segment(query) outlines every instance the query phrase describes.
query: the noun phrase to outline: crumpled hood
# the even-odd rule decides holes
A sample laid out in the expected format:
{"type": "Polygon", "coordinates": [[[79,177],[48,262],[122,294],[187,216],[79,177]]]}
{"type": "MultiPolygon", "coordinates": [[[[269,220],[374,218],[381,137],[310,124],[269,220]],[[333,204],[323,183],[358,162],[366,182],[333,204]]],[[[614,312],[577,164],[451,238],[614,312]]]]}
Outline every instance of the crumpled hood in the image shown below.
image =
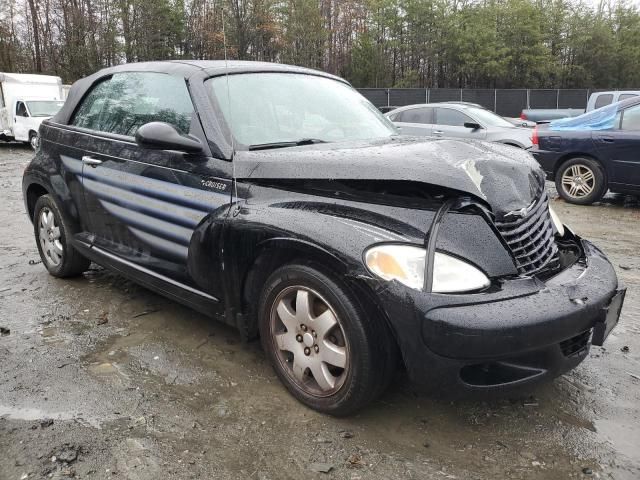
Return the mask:
{"type": "Polygon", "coordinates": [[[486,201],[498,219],[502,218],[506,213],[530,206],[544,188],[545,176],[541,168],[529,153],[509,146],[485,142],[448,139],[426,139],[419,137],[392,137],[366,141],[329,143],[309,146],[257,151],[238,151],[234,159],[237,178],[247,180],[272,179],[375,180],[399,180],[416,182],[450,188],[472,195],[486,201]]]}

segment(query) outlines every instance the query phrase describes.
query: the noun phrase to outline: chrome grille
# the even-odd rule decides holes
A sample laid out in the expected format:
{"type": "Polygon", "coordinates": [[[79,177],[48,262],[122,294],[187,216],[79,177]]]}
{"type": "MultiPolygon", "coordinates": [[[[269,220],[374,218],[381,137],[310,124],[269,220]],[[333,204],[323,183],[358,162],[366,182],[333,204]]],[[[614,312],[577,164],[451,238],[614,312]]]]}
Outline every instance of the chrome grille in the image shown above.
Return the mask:
{"type": "Polygon", "coordinates": [[[522,274],[532,275],[544,269],[552,268],[559,264],[557,247],[555,242],[553,228],[548,206],[548,199],[547,194],[543,193],[531,210],[527,213],[525,217],[503,222],[496,222],[496,226],[509,246],[516,260],[518,271],[522,274]]]}

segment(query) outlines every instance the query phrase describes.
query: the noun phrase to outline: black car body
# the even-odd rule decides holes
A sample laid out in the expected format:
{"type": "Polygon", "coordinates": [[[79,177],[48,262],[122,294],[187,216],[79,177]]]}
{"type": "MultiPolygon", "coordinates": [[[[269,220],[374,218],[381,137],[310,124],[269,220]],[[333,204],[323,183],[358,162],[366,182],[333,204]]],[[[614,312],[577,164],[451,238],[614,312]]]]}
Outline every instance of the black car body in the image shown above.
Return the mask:
{"type": "MultiPolygon", "coordinates": [[[[306,404],[323,411],[342,415],[356,410],[382,390],[393,370],[392,352],[398,347],[411,380],[432,390],[485,391],[522,386],[559,375],[583,361],[592,342],[600,345],[618,318],[624,292],[609,261],[594,245],[572,233],[550,215],[543,173],[528,153],[504,145],[443,139],[431,140],[395,136],[315,144],[305,140],[299,145],[265,145],[250,149],[231,137],[224,109],[243,99],[222,90],[215,98],[207,88],[207,79],[255,74],[284,74],[324,79],[351,88],[340,79],[316,71],[273,64],[242,62],[159,62],[125,65],[104,70],[75,83],[61,112],[41,126],[41,145],[23,177],[24,200],[49,272],[61,275],[47,258],[49,245],[42,235],[56,233],[39,219],[44,196],[49,196],[64,226],[71,256],[75,252],[169,297],[237,327],[245,338],[265,337],[257,304],[262,304],[276,270],[293,262],[319,270],[315,288],[332,302],[326,285],[336,285],[362,314],[363,347],[376,353],[362,375],[381,374],[384,378],[370,380],[372,387],[344,400],[345,406],[334,407],[328,395],[297,391],[288,384],[286,373],[276,370],[289,389],[306,404]],[[153,116],[145,105],[139,124],[165,119],[184,129],[182,134],[160,122],[138,127],[135,137],[80,127],[87,110],[94,122],[107,102],[118,102],[129,93],[116,90],[120,98],[93,99],[90,108],[83,106],[106,80],[129,72],[166,76],[184,86],[194,110],[187,123],[164,112],[153,116]],[[424,253],[423,284],[413,289],[397,280],[385,280],[370,270],[367,252],[377,245],[411,246],[424,253]],[[463,293],[435,293],[434,275],[440,275],[434,259],[442,253],[473,266],[489,280],[479,290],[463,293]]],[[[306,351],[319,348],[304,326],[296,339],[306,351]]],[[[354,362],[361,356],[354,339],[349,348],[354,362]]]]}
{"type": "Polygon", "coordinates": [[[559,193],[569,202],[581,204],[587,204],[597,201],[609,190],[615,193],[640,194],[640,98],[635,97],[591,112],[558,125],[537,126],[534,138],[535,147],[531,152],[550,178],[556,181],[559,193]]]}

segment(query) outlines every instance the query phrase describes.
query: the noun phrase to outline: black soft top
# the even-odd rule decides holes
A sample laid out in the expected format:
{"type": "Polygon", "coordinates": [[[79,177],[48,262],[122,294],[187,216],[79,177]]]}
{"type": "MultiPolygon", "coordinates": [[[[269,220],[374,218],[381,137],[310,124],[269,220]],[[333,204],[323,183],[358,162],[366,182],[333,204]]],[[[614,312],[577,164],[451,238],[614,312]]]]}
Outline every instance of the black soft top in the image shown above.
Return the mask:
{"type": "Polygon", "coordinates": [[[346,81],[338,77],[320,71],[307,68],[275,63],[233,60],[229,61],[221,60],[172,60],[170,61],[162,61],[129,63],[103,69],[87,77],[80,79],[73,84],[63,107],[51,120],[53,123],[68,125],[77,105],[92,86],[97,82],[116,73],[129,72],[152,72],[165,73],[177,76],[181,76],[189,83],[199,79],[202,83],[206,78],[227,74],[233,74],[257,72],[275,72],[296,73],[321,76],[347,83],[346,81]]]}

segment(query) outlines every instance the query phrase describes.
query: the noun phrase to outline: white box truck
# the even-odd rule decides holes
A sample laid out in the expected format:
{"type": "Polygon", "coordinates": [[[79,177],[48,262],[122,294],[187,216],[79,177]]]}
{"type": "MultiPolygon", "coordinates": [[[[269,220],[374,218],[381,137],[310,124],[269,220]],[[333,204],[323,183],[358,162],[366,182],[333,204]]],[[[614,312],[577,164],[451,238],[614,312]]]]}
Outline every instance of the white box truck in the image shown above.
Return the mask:
{"type": "Polygon", "coordinates": [[[20,141],[28,143],[35,149],[38,143],[38,129],[43,120],[52,117],[64,104],[61,77],[43,75],[4,73],[0,72],[0,140],[9,141],[20,141]]]}

